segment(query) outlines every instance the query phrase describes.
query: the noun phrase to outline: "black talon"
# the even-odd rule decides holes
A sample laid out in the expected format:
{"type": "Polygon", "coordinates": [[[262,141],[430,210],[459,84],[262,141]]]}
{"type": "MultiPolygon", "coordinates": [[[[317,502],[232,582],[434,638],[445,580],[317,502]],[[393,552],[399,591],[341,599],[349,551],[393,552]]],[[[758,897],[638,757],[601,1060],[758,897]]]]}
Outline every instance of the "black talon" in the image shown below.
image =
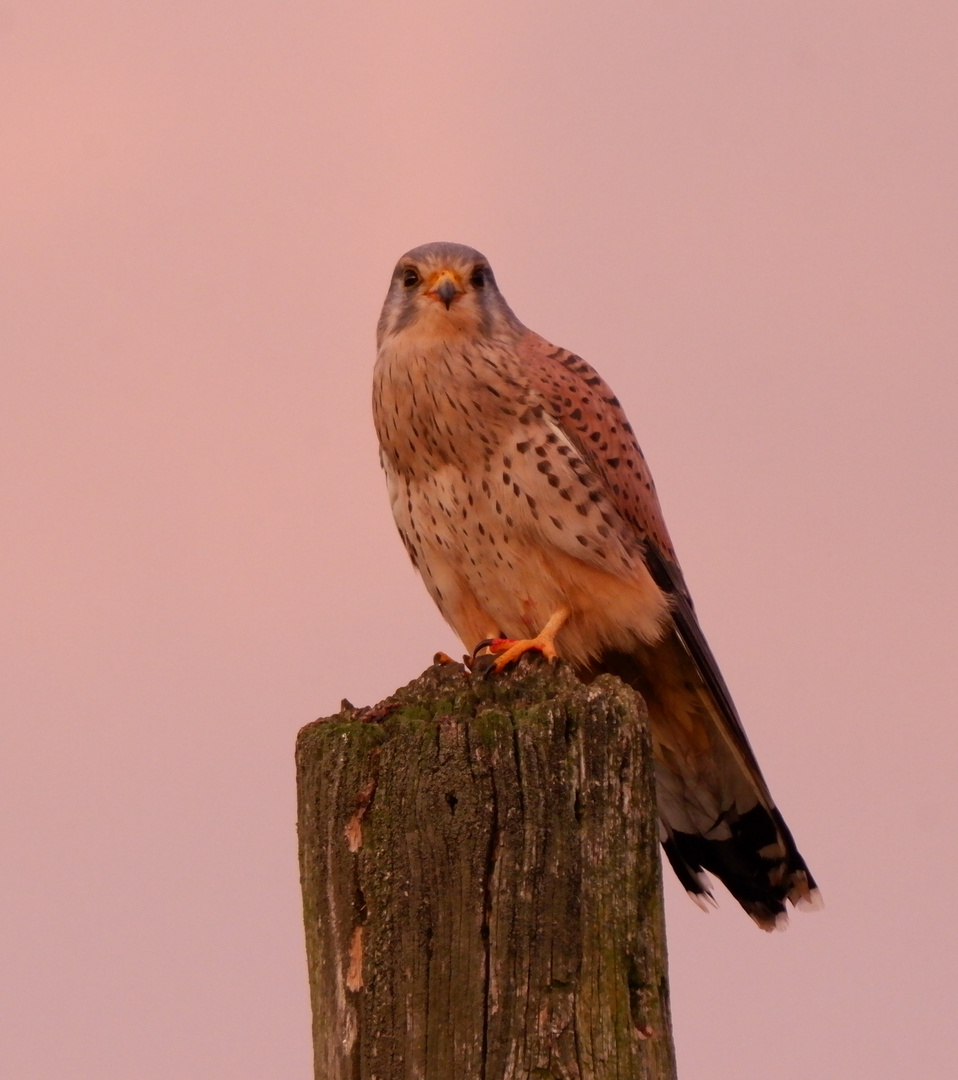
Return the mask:
{"type": "Polygon", "coordinates": [[[479,642],[475,647],[472,653],[472,662],[475,663],[477,656],[481,649],[489,647],[496,639],[492,638],[487,638],[479,642]]]}

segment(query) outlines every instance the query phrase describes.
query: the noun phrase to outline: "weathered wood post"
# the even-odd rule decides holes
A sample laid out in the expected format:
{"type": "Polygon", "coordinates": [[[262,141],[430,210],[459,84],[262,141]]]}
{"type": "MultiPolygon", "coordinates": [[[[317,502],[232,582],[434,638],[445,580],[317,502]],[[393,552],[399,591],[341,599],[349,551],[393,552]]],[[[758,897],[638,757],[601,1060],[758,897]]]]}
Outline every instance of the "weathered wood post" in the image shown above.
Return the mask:
{"type": "Polygon", "coordinates": [[[611,675],[584,686],[566,666],[531,661],[491,680],[469,674],[458,664],[438,665],[373,709],[345,709],[302,730],[298,742],[299,839],[317,1080],[493,1080],[560,1077],[578,1080],[664,1080],[675,1076],[669,1014],[661,885],[650,746],[641,699],[611,675]]]}

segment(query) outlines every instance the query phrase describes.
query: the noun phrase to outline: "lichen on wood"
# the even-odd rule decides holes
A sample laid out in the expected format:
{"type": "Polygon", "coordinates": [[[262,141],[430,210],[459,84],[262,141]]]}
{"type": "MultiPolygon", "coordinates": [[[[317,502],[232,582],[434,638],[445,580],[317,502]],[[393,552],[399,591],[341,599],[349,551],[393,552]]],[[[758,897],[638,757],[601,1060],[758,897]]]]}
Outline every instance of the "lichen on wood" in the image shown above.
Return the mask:
{"type": "Polygon", "coordinates": [[[533,659],[490,679],[455,664],[439,664],[371,710],[345,705],[341,713],[303,728],[297,746],[300,851],[317,1080],[493,1080],[534,1077],[597,1080],[674,1077],[651,754],[643,704],[632,690],[610,675],[584,686],[564,664],[549,665],[533,659]]]}

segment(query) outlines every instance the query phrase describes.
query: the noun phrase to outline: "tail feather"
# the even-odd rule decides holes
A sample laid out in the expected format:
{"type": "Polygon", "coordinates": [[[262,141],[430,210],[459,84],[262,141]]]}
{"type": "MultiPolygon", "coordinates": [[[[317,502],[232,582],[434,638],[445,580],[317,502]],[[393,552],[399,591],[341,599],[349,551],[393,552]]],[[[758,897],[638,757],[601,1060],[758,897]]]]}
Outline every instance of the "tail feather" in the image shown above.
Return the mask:
{"type": "Polygon", "coordinates": [[[818,906],[820,900],[815,883],[782,817],[775,806],[727,692],[717,698],[678,633],[673,630],[657,645],[640,645],[632,653],[605,653],[590,672],[591,676],[606,671],[617,674],[642,694],[647,703],[655,756],[662,846],[681,883],[700,906],[713,902],[707,871],[718,878],[759,926],[768,931],[787,923],[786,905],[818,906]]]}
{"type": "Polygon", "coordinates": [[[787,920],[786,902],[817,906],[818,896],[816,885],[777,810],[757,805],[735,822],[730,839],[716,840],[695,834],[672,832],[663,843],[663,848],[680,881],[693,897],[702,893],[703,869],[717,876],[756,923],[765,930],[781,928],[787,920]],[[760,854],[764,847],[778,848],[787,836],[785,857],[766,858],[760,854]]]}

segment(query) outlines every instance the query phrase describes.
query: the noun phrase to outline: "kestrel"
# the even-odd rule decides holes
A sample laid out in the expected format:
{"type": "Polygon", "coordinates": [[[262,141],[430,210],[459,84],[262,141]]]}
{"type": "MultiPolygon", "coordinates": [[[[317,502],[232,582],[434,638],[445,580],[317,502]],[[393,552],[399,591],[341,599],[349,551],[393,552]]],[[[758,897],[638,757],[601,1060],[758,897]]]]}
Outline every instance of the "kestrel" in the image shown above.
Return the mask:
{"type": "Polygon", "coordinates": [[[379,322],[373,398],[374,415],[394,518],[411,559],[444,617],[470,652],[482,643],[497,654],[497,671],[531,648],[567,660],[586,681],[610,671],[637,688],[647,703],[655,757],[660,836],[666,853],[683,886],[702,907],[713,898],[706,870],[716,874],[759,926],[769,930],[786,922],[785,903],[817,905],[819,892],[769,792],[717,664],[703,636],[671,542],[647,465],[619,401],[590,364],[527,329],[507,306],[484,255],[462,245],[437,242],[413,249],[398,260],[379,322]]]}

